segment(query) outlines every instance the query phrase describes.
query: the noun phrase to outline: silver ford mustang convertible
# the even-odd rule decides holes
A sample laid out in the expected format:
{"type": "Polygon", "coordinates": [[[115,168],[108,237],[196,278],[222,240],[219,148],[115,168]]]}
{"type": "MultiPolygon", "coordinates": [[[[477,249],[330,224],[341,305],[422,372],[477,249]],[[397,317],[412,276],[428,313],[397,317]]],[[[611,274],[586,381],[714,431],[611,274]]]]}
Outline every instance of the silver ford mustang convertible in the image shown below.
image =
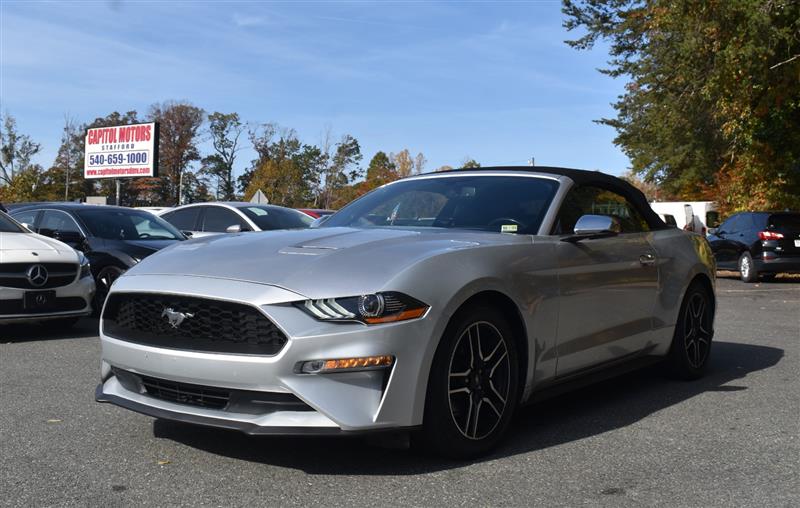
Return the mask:
{"type": "Polygon", "coordinates": [[[643,195],[629,184],[599,172],[539,167],[461,170],[416,176],[388,184],[349,204],[318,227],[305,230],[223,235],[182,242],[149,257],[116,280],[104,308],[101,322],[102,368],[96,399],[160,418],[238,430],[251,434],[332,434],[387,430],[412,431],[413,440],[448,456],[467,457],[487,452],[503,436],[517,406],[569,387],[661,361],[679,378],[701,377],[709,359],[715,310],[713,257],[703,237],[666,226],[648,206],[643,195]]]}

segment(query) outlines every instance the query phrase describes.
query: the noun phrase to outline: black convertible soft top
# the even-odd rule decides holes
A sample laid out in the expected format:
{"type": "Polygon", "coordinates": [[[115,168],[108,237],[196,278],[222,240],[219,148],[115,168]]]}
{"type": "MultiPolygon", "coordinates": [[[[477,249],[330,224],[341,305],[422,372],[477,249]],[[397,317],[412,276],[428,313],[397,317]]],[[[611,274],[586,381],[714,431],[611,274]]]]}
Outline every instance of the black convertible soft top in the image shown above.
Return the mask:
{"type": "Polygon", "coordinates": [[[494,167],[484,167],[446,170],[441,173],[471,172],[482,171],[513,171],[548,174],[569,177],[577,186],[588,185],[600,187],[617,193],[625,197],[636,207],[647,222],[651,229],[665,229],[669,227],[663,221],[652,209],[641,191],[623,179],[598,171],[592,171],[559,167],[539,166],[496,166],[494,167]]]}

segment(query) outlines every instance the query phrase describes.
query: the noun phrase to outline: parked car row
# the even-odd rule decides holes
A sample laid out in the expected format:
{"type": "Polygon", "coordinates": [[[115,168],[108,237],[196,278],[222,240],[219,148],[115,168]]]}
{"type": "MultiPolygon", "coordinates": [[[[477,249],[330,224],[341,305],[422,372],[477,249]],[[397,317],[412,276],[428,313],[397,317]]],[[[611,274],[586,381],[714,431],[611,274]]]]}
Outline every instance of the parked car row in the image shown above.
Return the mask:
{"type": "MultiPolygon", "coordinates": [[[[73,203],[41,202],[10,205],[10,216],[3,215],[3,240],[0,244],[0,263],[5,263],[0,270],[0,299],[6,300],[0,314],[0,322],[33,320],[41,321],[52,311],[54,316],[61,316],[60,312],[74,312],[60,305],[63,294],[73,295],[67,273],[72,273],[50,258],[71,255],[86,261],[82,274],[94,281],[89,289],[84,279],[76,281],[90,299],[88,310],[82,305],[79,316],[93,311],[99,315],[112,284],[126,271],[157,251],[193,236],[201,237],[216,234],[280,229],[307,228],[314,219],[309,215],[293,209],[270,205],[256,205],[249,203],[208,203],[156,210],[73,203]],[[50,278],[46,285],[39,286],[25,281],[29,270],[49,272],[50,278]],[[36,300],[43,302],[35,307],[36,300]]],[[[77,306],[76,299],[68,305],[77,306]]]]}

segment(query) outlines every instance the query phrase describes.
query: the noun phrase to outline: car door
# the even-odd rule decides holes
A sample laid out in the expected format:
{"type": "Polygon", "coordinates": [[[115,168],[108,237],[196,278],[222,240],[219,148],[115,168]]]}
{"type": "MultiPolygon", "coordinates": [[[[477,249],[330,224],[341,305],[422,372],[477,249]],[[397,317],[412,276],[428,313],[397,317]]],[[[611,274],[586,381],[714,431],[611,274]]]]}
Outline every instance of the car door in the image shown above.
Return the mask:
{"type": "Polygon", "coordinates": [[[238,225],[242,231],[248,231],[252,228],[234,211],[222,206],[204,206],[204,212],[202,218],[202,226],[201,230],[203,235],[218,234],[226,233],[229,227],[238,225]]]}
{"type": "Polygon", "coordinates": [[[181,208],[165,213],[159,216],[171,224],[177,229],[185,233],[192,237],[198,236],[202,236],[200,229],[200,216],[203,207],[199,206],[189,206],[191,207],[181,208]]]}
{"type": "Polygon", "coordinates": [[[640,352],[650,343],[653,326],[652,318],[658,287],[657,255],[649,240],[649,226],[640,211],[622,195],[613,191],[590,185],[584,185],[570,190],[562,203],[556,221],[554,234],[571,235],[578,219],[583,215],[609,215],[619,220],[622,233],[612,237],[582,240],[577,242],[558,241],[556,248],[559,287],[558,346],[557,376],[563,376],[640,352]]]}

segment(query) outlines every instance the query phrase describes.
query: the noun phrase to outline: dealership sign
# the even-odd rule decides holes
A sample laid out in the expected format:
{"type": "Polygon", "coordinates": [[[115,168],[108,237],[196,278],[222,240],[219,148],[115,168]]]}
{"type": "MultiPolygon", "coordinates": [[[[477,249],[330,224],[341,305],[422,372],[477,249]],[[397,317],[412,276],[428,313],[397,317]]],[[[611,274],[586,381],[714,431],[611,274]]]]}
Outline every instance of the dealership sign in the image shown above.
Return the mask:
{"type": "Polygon", "coordinates": [[[85,142],[84,177],[89,179],[102,178],[158,177],[158,123],[149,123],[88,129],[85,142]]]}

